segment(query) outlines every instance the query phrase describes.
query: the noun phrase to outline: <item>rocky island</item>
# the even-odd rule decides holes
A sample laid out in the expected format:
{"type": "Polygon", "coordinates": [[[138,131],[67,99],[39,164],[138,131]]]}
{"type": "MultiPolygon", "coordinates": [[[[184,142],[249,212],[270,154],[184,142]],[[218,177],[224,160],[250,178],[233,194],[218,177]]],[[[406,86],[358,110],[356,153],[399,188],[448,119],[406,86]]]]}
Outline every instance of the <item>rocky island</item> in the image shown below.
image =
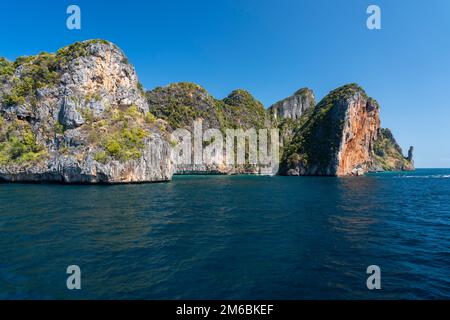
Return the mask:
{"type": "Polygon", "coordinates": [[[103,40],[91,40],[72,44],[53,54],[44,53],[34,56],[18,58],[13,62],[0,57],[0,182],[129,183],[169,181],[174,174],[199,173],[236,174],[242,173],[265,174],[258,166],[247,165],[232,167],[228,165],[202,166],[197,168],[177,166],[173,159],[171,132],[178,128],[190,128],[194,120],[202,118],[204,129],[215,128],[223,131],[227,128],[279,128],[281,140],[279,175],[327,175],[332,176],[361,175],[372,171],[413,170],[412,150],[404,157],[390,130],[380,128],[379,104],[355,84],[346,85],[333,91],[316,104],[313,90],[304,88],[267,109],[248,92],[241,89],[234,90],[224,99],[216,99],[200,86],[190,83],[177,83],[145,92],[138,79],[135,69],[116,45],[103,40]]]}

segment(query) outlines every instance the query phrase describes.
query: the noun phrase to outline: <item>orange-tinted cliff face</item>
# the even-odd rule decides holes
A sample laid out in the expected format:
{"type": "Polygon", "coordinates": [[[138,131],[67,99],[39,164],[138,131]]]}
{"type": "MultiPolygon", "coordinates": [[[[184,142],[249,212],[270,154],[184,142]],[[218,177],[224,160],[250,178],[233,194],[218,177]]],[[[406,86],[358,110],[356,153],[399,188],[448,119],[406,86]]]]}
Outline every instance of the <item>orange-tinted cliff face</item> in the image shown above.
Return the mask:
{"type": "Polygon", "coordinates": [[[362,175],[370,171],[397,170],[413,170],[412,149],[408,158],[403,157],[401,150],[389,130],[380,128],[379,106],[375,100],[367,96],[364,90],[356,84],[348,84],[332,91],[300,119],[293,131],[293,137],[284,149],[280,173],[287,175],[320,175],[335,176],[362,175]]]}
{"type": "Polygon", "coordinates": [[[345,117],[345,123],[343,129],[340,150],[337,156],[338,163],[336,175],[340,176],[351,175],[361,175],[367,172],[369,166],[372,160],[373,146],[378,134],[380,127],[379,109],[377,103],[373,99],[367,98],[358,93],[348,101],[348,105],[345,117]]]}
{"type": "Polygon", "coordinates": [[[362,88],[355,84],[349,84],[332,91],[317,104],[305,117],[300,123],[290,144],[286,149],[282,166],[282,174],[293,175],[323,175],[332,176],[361,175],[367,172],[371,165],[374,141],[376,140],[380,126],[378,107],[376,101],[368,97],[362,88]]]}

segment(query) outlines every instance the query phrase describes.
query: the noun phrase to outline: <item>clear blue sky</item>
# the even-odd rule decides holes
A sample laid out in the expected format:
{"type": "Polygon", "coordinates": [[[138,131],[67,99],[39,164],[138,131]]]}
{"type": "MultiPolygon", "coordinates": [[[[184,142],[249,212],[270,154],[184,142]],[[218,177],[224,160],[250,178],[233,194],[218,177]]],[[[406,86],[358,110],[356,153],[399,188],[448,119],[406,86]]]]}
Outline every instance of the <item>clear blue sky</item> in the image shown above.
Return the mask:
{"type": "Polygon", "coordinates": [[[421,167],[450,167],[450,0],[373,1],[357,0],[276,0],[206,0],[198,1],[172,0],[146,1],[138,0],[104,1],[65,0],[17,1],[3,1],[0,16],[0,55],[12,59],[45,51],[53,52],[63,46],[78,40],[101,38],[112,41],[121,47],[135,66],[141,81],[147,89],[180,81],[197,82],[218,98],[224,97],[235,88],[246,88],[267,107],[304,86],[312,88],[319,99],[332,89],[347,83],[356,82],[365,88],[368,94],[378,100],[382,107],[382,125],[391,128],[405,152],[409,145],[416,146],[416,166],[421,167]],[[66,27],[66,7],[71,4],[80,5],[82,12],[82,31],[69,31],[66,27]],[[366,9],[369,4],[378,4],[382,11],[382,30],[372,32],[366,28],[366,9]]]}

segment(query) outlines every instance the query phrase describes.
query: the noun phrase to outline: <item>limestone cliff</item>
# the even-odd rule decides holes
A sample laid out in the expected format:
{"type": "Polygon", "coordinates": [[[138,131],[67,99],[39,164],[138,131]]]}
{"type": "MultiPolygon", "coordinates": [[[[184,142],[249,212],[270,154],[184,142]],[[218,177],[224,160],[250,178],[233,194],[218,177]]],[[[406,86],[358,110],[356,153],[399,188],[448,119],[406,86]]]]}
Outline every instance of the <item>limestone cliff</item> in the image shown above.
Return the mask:
{"type": "Polygon", "coordinates": [[[308,88],[303,88],[296,91],[293,95],[274,104],[268,108],[268,112],[274,124],[279,128],[281,140],[280,142],[281,148],[283,148],[288,145],[293,138],[294,132],[300,121],[306,113],[307,114],[316,104],[315,97],[313,91],[308,88]]]}
{"type": "Polygon", "coordinates": [[[309,109],[315,106],[315,99],[313,91],[307,88],[302,88],[294,93],[293,95],[278,102],[272,105],[268,110],[275,120],[291,119],[294,120],[300,119],[301,116],[309,109]]]}
{"type": "Polygon", "coordinates": [[[148,110],[148,105],[134,69],[120,49],[113,44],[100,39],[76,43],[61,49],[55,54],[42,53],[36,56],[18,58],[14,63],[4,59],[0,60],[0,180],[13,181],[47,181],[71,183],[113,183],[163,181],[171,179],[173,169],[169,144],[164,126],[148,110]]]}
{"type": "MultiPolygon", "coordinates": [[[[73,44],[63,48],[54,54],[42,53],[36,56],[20,57],[14,62],[0,58],[0,181],[84,183],[122,183],[164,181],[170,180],[173,173],[275,174],[274,167],[245,162],[235,166],[225,163],[226,154],[224,146],[223,159],[214,164],[175,165],[171,132],[182,127],[192,132],[193,121],[201,118],[203,122],[202,134],[208,129],[218,129],[225,139],[227,129],[280,129],[282,162],[279,173],[286,175],[360,175],[370,171],[395,170],[413,170],[413,148],[406,158],[389,130],[380,128],[379,104],[355,84],[346,85],[333,91],[316,105],[313,92],[306,88],[300,89],[291,96],[272,105],[268,110],[246,90],[236,89],[223,99],[216,99],[200,86],[192,83],[177,83],[145,92],[139,82],[135,70],[121,50],[112,43],[102,40],[91,40],[73,44]]],[[[203,147],[212,144],[213,140],[202,141],[203,147]]]]}
{"type": "MultiPolygon", "coordinates": [[[[319,102],[317,106],[307,111],[298,122],[292,140],[284,149],[280,173],[287,175],[329,175],[334,176],[359,175],[378,169],[380,160],[383,157],[380,150],[385,150],[385,145],[379,145],[384,138],[383,133],[380,129],[379,106],[375,100],[367,96],[363,89],[355,84],[351,84],[336,89],[319,102]],[[379,146],[377,159],[376,146],[379,146]]],[[[409,161],[403,158],[399,149],[387,153],[403,159],[406,163],[401,169],[413,169],[409,161]]],[[[384,166],[384,169],[392,170],[398,166],[384,166]]]]}

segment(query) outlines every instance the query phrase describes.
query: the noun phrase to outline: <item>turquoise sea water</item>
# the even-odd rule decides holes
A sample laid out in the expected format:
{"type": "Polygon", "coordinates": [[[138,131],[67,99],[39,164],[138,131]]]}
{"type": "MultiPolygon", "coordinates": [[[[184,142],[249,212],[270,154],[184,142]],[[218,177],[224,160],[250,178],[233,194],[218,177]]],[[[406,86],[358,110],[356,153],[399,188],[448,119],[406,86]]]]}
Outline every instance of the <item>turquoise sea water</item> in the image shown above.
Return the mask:
{"type": "Polygon", "coordinates": [[[90,186],[0,184],[0,299],[83,299],[306,299],[421,299],[450,298],[450,170],[423,170],[414,172],[377,174],[364,177],[334,178],[304,177],[208,176],[181,176],[168,183],[138,185],[90,186]],[[69,291],[66,287],[66,267],[74,264],[80,266],[82,273],[82,291],[69,291]],[[381,290],[369,291],[366,286],[366,267],[377,264],[381,269],[381,290]]]}

